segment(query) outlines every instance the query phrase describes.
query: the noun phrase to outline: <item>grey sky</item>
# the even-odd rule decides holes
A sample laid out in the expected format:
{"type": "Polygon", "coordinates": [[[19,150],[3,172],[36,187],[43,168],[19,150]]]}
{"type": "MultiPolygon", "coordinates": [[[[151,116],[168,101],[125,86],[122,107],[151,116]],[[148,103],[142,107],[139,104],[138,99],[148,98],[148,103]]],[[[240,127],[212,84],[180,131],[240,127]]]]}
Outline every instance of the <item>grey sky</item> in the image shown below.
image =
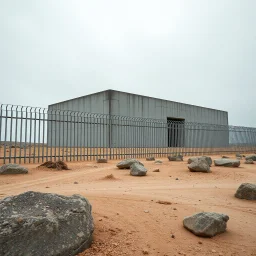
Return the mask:
{"type": "Polygon", "coordinates": [[[164,1],[134,0],[125,1],[121,0],[89,0],[72,1],[62,0],[0,0],[0,77],[1,91],[0,102],[45,107],[49,104],[107,89],[112,89],[229,111],[229,124],[256,127],[256,69],[256,0],[168,0],[164,1]]]}

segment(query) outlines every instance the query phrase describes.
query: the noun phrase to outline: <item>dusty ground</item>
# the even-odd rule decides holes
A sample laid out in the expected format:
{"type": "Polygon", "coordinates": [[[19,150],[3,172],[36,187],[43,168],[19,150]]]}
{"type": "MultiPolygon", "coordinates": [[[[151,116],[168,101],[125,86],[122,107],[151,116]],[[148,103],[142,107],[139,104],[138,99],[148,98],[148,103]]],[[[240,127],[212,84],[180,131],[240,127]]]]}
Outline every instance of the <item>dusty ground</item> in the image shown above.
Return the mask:
{"type": "Polygon", "coordinates": [[[239,168],[211,167],[212,173],[192,173],[188,171],[186,162],[170,162],[164,158],[162,165],[157,165],[152,162],[142,161],[148,169],[148,175],[144,177],[133,177],[129,175],[129,170],[120,170],[115,167],[117,160],[104,164],[98,164],[94,162],[83,162],[69,163],[69,167],[73,170],[61,171],[42,169],[37,169],[35,164],[26,165],[29,169],[29,175],[8,175],[0,177],[0,198],[30,190],[57,193],[67,195],[80,194],[88,198],[92,205],[95,225],[94,242],[90,249],[80,254],[79,256],[99,255],[163,255],[256,255],[256,202],[236,199],[234,194],[238,186],[244,182],[251,182],[256,183],[256,165],[243,165],[244,160],[239,168]],[[210,239],[197,237],[182,227],[182,221],[184,217],[200,211],[214,211],[228,214],[229,218],[227,232],[210,239]],[[172,204],[158,204],[158,200],[168,201],[172,204]],[[113,173],[114,178],[103,178],[113,173]],[[160,172],[153,172],[155,168],[160,168],[160,172]]]}

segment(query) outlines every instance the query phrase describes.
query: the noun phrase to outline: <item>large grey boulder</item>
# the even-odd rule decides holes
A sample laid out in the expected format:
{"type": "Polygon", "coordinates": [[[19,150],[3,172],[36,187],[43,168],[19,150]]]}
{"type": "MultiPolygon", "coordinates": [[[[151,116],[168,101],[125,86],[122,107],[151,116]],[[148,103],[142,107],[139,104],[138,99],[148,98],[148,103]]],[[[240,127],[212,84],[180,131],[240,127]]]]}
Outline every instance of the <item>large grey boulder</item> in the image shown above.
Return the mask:
{"type": "Polygon", "coordinates": [[[232,159],[216,159],[218,160],[214,160],[214,162],[215,166],[219,166],[232,167],[239,167],[240,165],[240,160],[234,159],[236,160],[232,159]]]}
{"type": "Polygon", "coordinates": [[[87,199],[79,195],[74,195],[69,197],[55,194],[49,194],[30,191],[16,196],[8,197],[0,201],[0,255],[13,256],[46,256],[55,256],[59,255],[66,256],[71,256],[76,255],[91,246],[92,236],[94,228],[91,212],[91,206],[87,199]]]}
{"type": "Polygon", "coordinates": [[[131,165],[130,168],[130,175],[135,176],[145,176],[147,173],[147,169],[143,166],[138,163],[135,163],[131,165]]]}
{"type": "Polygon", "coordinates": [[[245,161],[245,164],[254,164],[254,161],[251,159],[249,159],[245,161]]]}
{"type": "Polygon", "coordinates": [[[190,157],[188,160],[188,164],[190,164],[194,161],[198,159],[202,159],[206,160],[209,166],[213,165],[212,164],[212,160],[211,157],[205,156],[201,156],[199,157],[190,157]]]}
{"type": "Polygon", "coordinates": [[[256,200],[256,184],[248,183],[244,183],[240,185],[235,194],[235,197],[242,199],[251,200],[256,200]]]}
{"type": "Polygon", "coordinates": [[[225,232],[226,230],[227,225],[226,224],[229,219],[228,215],[211,212],[202,212],[197,214],[187,217],[184,218],[183,223],[184,227],[193,233],[198,236],[205,237],[212,237],[218,234],[225,232]]]}
{"type": "Polygon", "coordinates": [[[0,167],[0,174],[26,174],[28,173],[28,169],[17,164],[7,164],[0,167]]]}
{"type": "Polygon", "coordinates": [[[256,154],[252,154],[254,155],[249,155],[245,157],[246,160],[253,159],[251,160],[256,161],[256,154]]]}
{"type": "Polygon", "coordinates": [[[169,161],[183,161],[183,156],[181,155],[178,155],[174,156],[168,156],[169,161]]]}
{"type": "Polygon", "coordinates": [[[143,166],[144,166],[141,162],[135,159],[126,159],[120,162],[116,165],[119,169],[129,169],[130,167],[133,163],[137,163],[143,166]]]}
{"type": "Polygon", "coordinates": [[[203,158],[198,158],[196,159],[188,165],[188,169],[192,172],[210,172],[210,167],[207,161],[203,158]]]}

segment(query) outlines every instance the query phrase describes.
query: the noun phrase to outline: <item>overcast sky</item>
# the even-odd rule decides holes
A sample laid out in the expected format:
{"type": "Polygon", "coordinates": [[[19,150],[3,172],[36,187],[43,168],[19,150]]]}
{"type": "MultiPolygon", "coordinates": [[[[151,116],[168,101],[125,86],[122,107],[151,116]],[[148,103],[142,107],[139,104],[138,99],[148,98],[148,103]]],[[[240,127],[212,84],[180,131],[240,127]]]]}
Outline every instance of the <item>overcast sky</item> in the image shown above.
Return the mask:
{"type": "Polygon", "coordinates": [[[107,89],[112,89],[228,111],[230,125],[256,126],[256,0],[157,0],[153,1],[147,0],[101,0],[53,0],[0,0],[0,102],[24,105],[47,107],[49,104],[107,89]]]}

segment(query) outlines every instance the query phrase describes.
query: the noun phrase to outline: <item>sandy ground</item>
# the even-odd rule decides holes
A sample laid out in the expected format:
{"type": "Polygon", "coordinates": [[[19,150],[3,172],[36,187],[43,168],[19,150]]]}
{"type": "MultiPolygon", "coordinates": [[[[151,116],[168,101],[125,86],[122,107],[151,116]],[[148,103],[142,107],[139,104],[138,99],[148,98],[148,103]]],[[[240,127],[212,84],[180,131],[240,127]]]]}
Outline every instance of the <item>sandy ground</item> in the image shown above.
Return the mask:
{"type": "Polygon", "coordinates": [[[241,200],[234,197],[234,193],[239,185],[244,182],[256,183],[256,165],[243,165],[244,160],[239,168],[211,167],[212,173],[192,173],[188,171],[186,162],[169,162],[166,158],[162,158],[163,164],[159,165],[142,160],[148,170],[148,175],[144,177],[133,177],[129,175],[129,170],[120,170],[115,167],[118,160],[111,161],[106,164],[98,164],[94,162],[85,162],[67,163],[72,170],[64,171],[57,171],[46,169],[37,169],[37,164],[24,165],[29,168],[29,175],[4,175],[0,177],[0,198],[21,193],[29,190],[56,193],[67,195],[80,194],[88,198],[92,205],[95,228],[93,246],[78,256],[101,255],[159,255],[163,256],[184,255],[256,255],[256,202],[241,200]],[[228,214],[229,218],[227,232],[212,238],[199,238],[183,228],[182,222],[184,217],[202,211],[213,211],[228,214]],[[168,201],[172,204],[158,204],[158,200],[168,201]],[[114,178],[110,179],[104,177],[113,173],[114,178]],[[152,172],[159,167],[160,172],[152,172]]]}

